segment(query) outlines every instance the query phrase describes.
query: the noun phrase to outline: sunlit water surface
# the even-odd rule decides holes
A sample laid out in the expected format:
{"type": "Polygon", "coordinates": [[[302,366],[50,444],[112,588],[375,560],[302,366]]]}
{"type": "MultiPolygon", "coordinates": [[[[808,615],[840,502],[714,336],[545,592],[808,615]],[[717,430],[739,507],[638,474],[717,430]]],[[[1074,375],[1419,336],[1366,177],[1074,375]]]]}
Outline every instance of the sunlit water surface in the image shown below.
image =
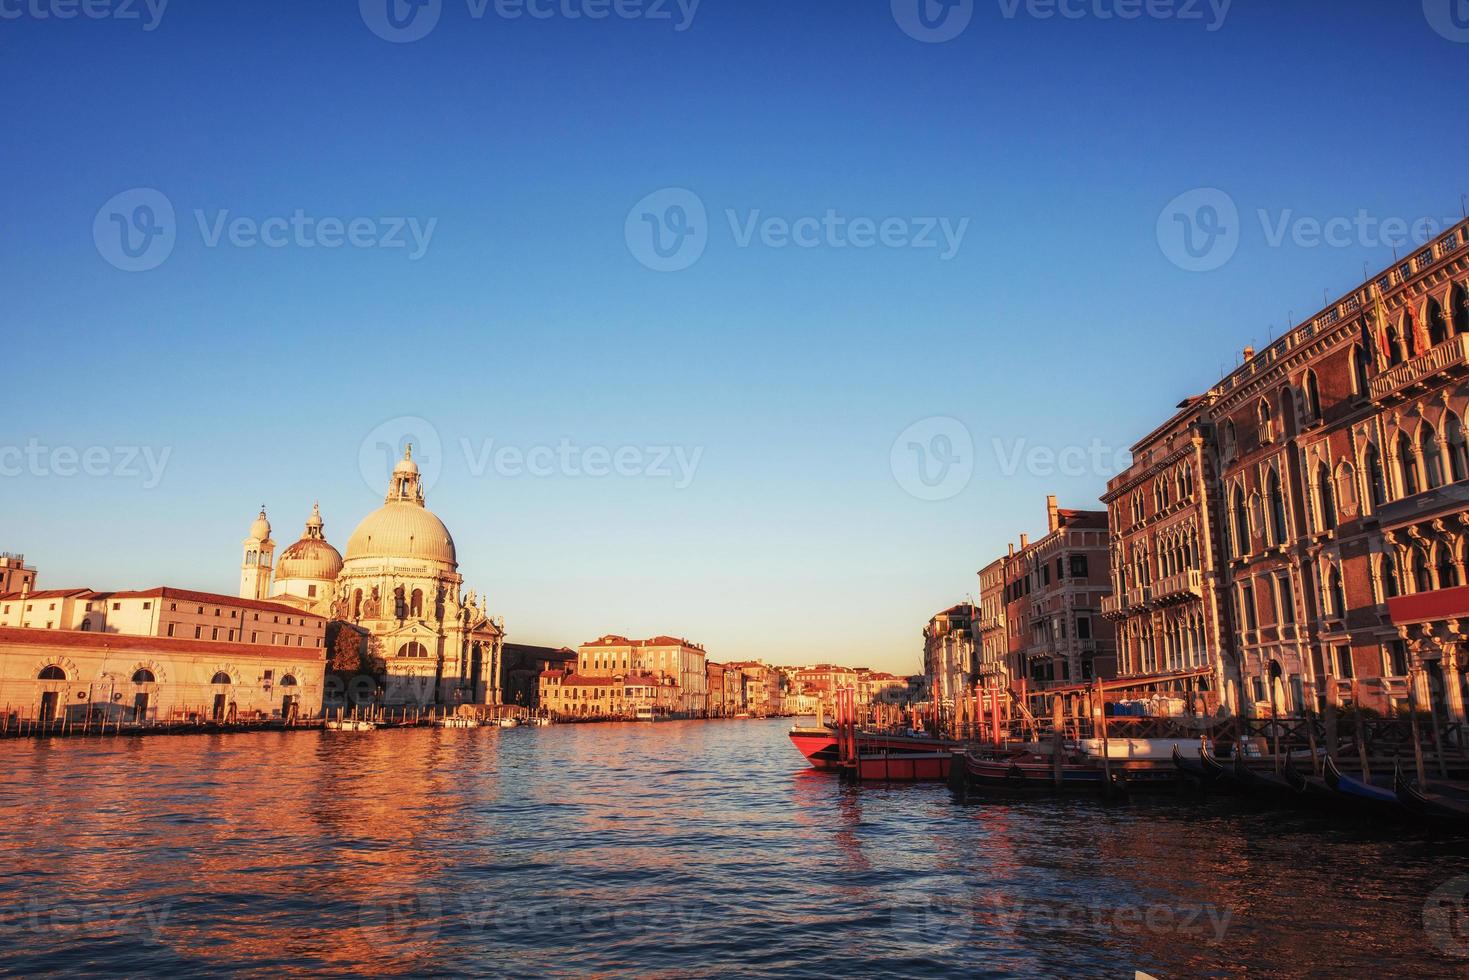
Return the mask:
{"type": "Polygon", "coordinates": [[[1469,847],[1289,814],[1251,812],[1227,801],[1150,800],[1109,808],[1087,801],[959,805],[942,786],[849,787],[805,767],[778,721],[717,721],[499,730],[268,734],[0,742],[0,974],[369,974],[738,976],[1099,976],[1300,975],[1304,974],[1463,975],[1469,972],[1469,929],[1434,903],[1433,892],[1469,872],[1469,847]]]}

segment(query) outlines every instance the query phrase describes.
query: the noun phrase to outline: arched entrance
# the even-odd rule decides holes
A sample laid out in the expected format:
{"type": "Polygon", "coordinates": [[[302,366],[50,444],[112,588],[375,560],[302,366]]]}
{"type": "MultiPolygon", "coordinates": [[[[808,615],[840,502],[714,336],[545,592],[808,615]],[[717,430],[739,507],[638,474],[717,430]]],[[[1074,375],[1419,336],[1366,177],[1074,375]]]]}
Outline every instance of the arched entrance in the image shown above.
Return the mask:
{"type": "Polygon", "coordinates": [[[287,674],[282,677],[280,684],[283,692],[282,696],[281,717],[283,721],[289,723],[295,721],[298,711],[299,699],[298,682],[294,675],[287,674]]]}
{"type": "Polygon", "coordinates": [[[67,676],[64,670],[56,665],[47,665],[37,675],[40,692],[38,719],[44,722],[57,721],[60,710],[67,676]]]}
{"type": "Polygon", "coordinates": [[[227,672],[219,671],[214,674],[210,682],[213,690],[212,720],[218,723],[226,720],[229,688],[233,680],[227,672]]]}
{"type": "Polygon", "coordinates": [[[151,705],[151,696],[154,692],[156,683],[156,677],[152,671],[146,668],[138,668],[132,676],[131,681],[138,689],[134,692],[133,707],[133,720],[139,723],[146,722],[151,705]]]}

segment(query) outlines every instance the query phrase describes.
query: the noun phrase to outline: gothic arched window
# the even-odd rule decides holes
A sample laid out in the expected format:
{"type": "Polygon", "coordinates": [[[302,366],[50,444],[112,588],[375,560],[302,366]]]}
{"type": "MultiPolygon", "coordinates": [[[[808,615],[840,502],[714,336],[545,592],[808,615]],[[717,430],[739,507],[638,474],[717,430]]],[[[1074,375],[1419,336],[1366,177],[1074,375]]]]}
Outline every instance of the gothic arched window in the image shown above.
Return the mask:
{"type": "Polygon", "coordinates": [[[1442,308],[1436,300],[1429,298],[1426,309],[1426,320],[1428,327],[1430,344],[1434,347],[1448,339],[1448,326],[1442,308]]]}
{"type": "Polygon", "coordinates": [[[1286,543],[1288,533],[1285,506],[1281,485],[1277,474],[1272,468],[1267,481],[1267,493],[1269,501],[1270,525],[1272,532],[1272,544],[1279,545],[1286,543]]]}
{"type": "Polygon", "coordinates": [[[1425,424],[1420,433],[1419,443],[1425,475],[1426,489],[1434,489],[1443,485],[1443,462],[1438,439],[1432,426],[1425,424]]]}
{"type": "Polygon", "coordinates": [[[1430,573],[1430,564],[1428,556],[1422,547],[1412,549],[1412,570],[1415,592],[1421,593],[1432,591],[1432,585],[1430,573]]]}
{"type": "Polygon", "coordinates": [[[1318,382],[1314,371],[1308,370],[1305,375],[1303,386],[1303,394],[1305,414],[1308,421],[1315,421],[1321,419],[1321,407],[1318,382]]]}
{"type": "Polygon", "coordinates": [[[1338,522],[1331,475],[1327,464],[1323,462],[1318,466],[1317,475],[1317,490],[1320,520],[1322,529],[1327,530],[1336,528],[1338,522]]]}
{"type": "Polygon", "coordinates": [[[1419,491],[1419,484],[1415,456],[1412,443],[1407,434],[1403,433],[1399,436],[1398,447],[1400,482],[1403,497],[1416,495],[1419,491]]]}
{"type": "Polygon", "coordinates": [[[1369,392],[1369,384],[1367,370],[1367,359],[1365,351],[1361,344],[1356,344],[1351,352],[1353,385],[1355,393],[1361,396],[1367,396],[1369,392]]]}
{"type": "Polygon", "coordinates": [[[1437,547],[1436,575],[1438,589],[1457,587],[1460,583],[1457,568],[1454,562],[1451,548],[1446,543],[1440,543],[1437,547]]]}
{"type": "Polygon", "coordinates": [[[1233,491],[1232,523],[1235,557],[1241,557],[1249,553],[1249,529],[1248,518],[1244,496],[1241,488],[1237,487],[1233,491]]]}
{"type": "Polygon", "coordinates": [[[1453,288],[1450,295],[1450,315],[1455,335],[1469,332],[1469,295],[1461,284],[1456,284],[1453,288]]]}
{"type": "Polygon", "coordinates": [[[1386,500],[1386,483],[1380,455],[1375,445],[1369,444],[1366,455],[1369,490],[1371,503],[1374,510],[1382,506],[1386,500]]]}
{"type": "Polygon", "coordinates": [[[1460,419],[1452,412],[1447,414],[1444,423],[1444,439],[1447,445],[1447,453],[1449,460],[1449,474],[1451,482],[1458,482],[1469,478],[1469,449],[1460,419]]]}

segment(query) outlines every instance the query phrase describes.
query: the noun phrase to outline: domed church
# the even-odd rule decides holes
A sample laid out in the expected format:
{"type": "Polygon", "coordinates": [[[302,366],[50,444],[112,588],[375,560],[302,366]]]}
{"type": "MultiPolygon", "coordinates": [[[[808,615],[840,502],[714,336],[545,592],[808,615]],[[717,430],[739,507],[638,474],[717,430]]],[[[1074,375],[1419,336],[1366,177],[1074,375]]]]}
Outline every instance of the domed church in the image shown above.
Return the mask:
{"type": "Polygon", "coordinates": [[[263,507],[244,543],[241,596],[283,602],[365,630],[386,662],[385,705],[498,705],[500,669],[504,622],[490,618],[476,593],[463,594],[455,546],[447,526],[426,507],[420,472],[409,447],[393,471],[384,505],[363,518],[348,540],[345,558],[327,540],[319,506],[315,506],[300,539],[286,548],[271,572],[275,544],[263,507]]]}

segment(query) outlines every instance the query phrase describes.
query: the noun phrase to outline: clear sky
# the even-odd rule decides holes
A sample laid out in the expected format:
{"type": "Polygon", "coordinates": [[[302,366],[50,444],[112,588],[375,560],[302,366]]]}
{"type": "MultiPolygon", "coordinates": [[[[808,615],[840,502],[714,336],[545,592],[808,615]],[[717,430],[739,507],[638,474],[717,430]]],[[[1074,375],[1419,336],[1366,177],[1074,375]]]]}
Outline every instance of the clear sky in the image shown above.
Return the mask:
{"type": "Polygon", "coordinates": [[[574,645],[605,632],[688,635],[721,659],[830,660],[916,671],[926,618],[977,589],[975,572],[1021,533],[1043,531],[1045,493],[1091,507],[1128,446],[1257,345],[1392,260],[1392,222],[1457,216],[1469,184],[1469,26],[1443,2],[1240,0],[1236,3],[970,0],[950,10],[906,0],[705,0],[700,4],[538,0],[534,10],[472,0],[248,3],[0,0],[4,420],[0,430],[0,550],[23,551],[47,586],[137,587],[165,584],[234,592],[242,538],[262,501],[284,548],[318,499],[336,545],[383,496],[389,445],[414,437],[433,479],[428,502],[455,533],[462,570],[519,641],[574,645]],[[534,476],[502,447],[533,453],[534,476]]]}

